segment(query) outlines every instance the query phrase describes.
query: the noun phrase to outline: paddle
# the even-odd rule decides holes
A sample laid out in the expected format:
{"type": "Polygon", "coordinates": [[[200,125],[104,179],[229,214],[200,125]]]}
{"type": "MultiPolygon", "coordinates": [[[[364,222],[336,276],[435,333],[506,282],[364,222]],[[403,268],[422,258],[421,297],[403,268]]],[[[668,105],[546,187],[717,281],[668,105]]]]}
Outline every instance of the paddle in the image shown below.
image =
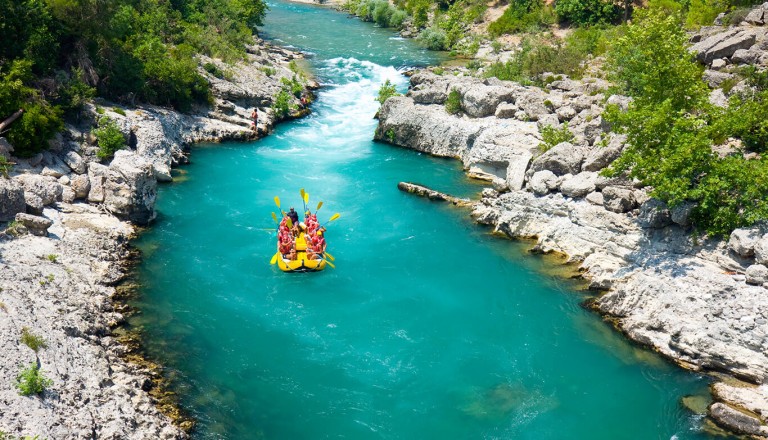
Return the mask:
{"type": "Polygon", "coordinates": [[[322,207],[323,203],[324,202],[320,201],[317,206],[315,214],[315,216],[321,207],[322,207]]]}
{"type": "Polygon", "coordinates": [[[307,210],[307,205],[309,202],[309,194],[305,192],[303,196],[304,206],[304,211],[306,214],[307,210]]]}
{"type": "Polygon", "coordinates": [[[277,261],[278,257],[280,253],[278,252],[271,258],[270,263],[270,265],[274,265],[277,261]]]}
{"type": "Polygon", "coordinates": [[[274,221],[279,225],[279,222],[275,213],[273,212],[271,212],[271,215],[274,221]]]}
{"type": "Polygon", "coordinates": [[[330,253],[326,252],[324,252],[324,254],[329,260],[334,261],[335,261],[335,259],[330,253]]]}
{"type": "Polygon", "coordinates": [[[335,269],[336,268],[334,264],[332,263],[328,259],[324,259],[325,263],[331,267],[335,269]]]}
{"type": "Polygon", "coordinates": [[[334,221],[340,217],[340,215],[339,213],[335,213],[326,223],[320,226],[320,229],[329,223],[334,221]]]}
{"type": "Polygon", "coordinates": [[[276,196],[275,195],[274,200],[277,206],[281,213],[281,214],[285,215],[284,211],[281,209],[280,204],[280,200],[278,196],[276,196]]]}
{"type": "Polygon", "coordinates": [[[306,212],[306,199],[307,201],[306,193],[303,187],[300,190],[300,194],[303,202],[304,204],[304,211],[302,212],[306,212]]]}

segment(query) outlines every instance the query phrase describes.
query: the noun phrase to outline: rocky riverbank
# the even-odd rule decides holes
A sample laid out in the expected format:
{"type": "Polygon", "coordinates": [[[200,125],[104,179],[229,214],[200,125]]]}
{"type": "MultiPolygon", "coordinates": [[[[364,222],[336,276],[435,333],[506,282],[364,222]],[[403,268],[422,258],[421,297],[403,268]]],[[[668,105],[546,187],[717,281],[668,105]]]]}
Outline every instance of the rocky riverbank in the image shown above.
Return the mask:
{"type": "MultiPolygon", "coordinates": [[[[425,71],[413,75],[407,96],[390,98],[382,105],[376,139],[435,155],[459,158],[469,173],[492,183],[471,213],[479,221],[511,237],[536,239],[535,251],[563,253],[601,295],[592,302],[593,307],[609,318],[626,336],[669,357],[685,368],[714,374],[713,397],[707,415],[725,429],[759,438],[768,437],[768,267],[768,225],[734,232],[729,241],[698,238],[691,234],[690,204],[669,209],[638,183],[624,178],[605,178],[598,173],[621,154],[624,138],[611,133],[601,114],[606,104],[628,105],[627,97],[607,95],[607,83],[594,77],[576,81],[552,75],[544,88],[526,87],[511,82],[450,75],[441,76],[425,71]],[[565,123],[571,140],[547,146],[541,133],[549,127],[564,131],[565,123]],[[460,112],[449,114],[446,108],[456,111],[456,105],[445,106],[450,94],[459,97],[460,112]]],[[[709,28],[693,39],[700,42],[692,48],[709,67],[704,78],[738,77],[727,68],[768,59],[764,48],[768,40],[762,18],[768,7],[758,7],[752,21],[734,29],[709,28]]],[[[714,103],[727,105],[723,97],[748,86],[742,81],[729,90],[714,87],[711,98],[714,103]]]]}
{"type": "Polygon", "coordinates": [[[215,102],[185,115],[165,108],[147,106],[127,107],[98,101],[88,106],[76,124],[70,124],[50,145],[50,150],[27,160],[12,157],[12,146],[0,137],[0,153],[15,164],[6,177],[0,176],[0,241],[0,346],[5,354],[0,362],[0,434],[58,439],[185,439],[192,422],[178,416],[178,411],[156,397],[156,374],[144,363],[133,363],[128,360],[136,355],[113,332],[124,319],[115,288],[126,276],[125,265],[131,254],[128,241],[136,233],[135,225],[146,225],[154,219],[157,182],[172,181],[172,167],[188,162],[188,148],[192,143],[254,139],[267,134],[278,120],[302,116],[309,112],[292,93],[289,114],[277,115],[272,108],[276,97],[294,77],[298,79],[305,95],[318,84],[299,75],[291,61],[302,56],[258,40],[248,48],[247,59],[233,66],[210,59],[200,59],[200,71],[211,83],[215,102]],[[97,157],[98,143],[91,131],[103,115],[116,121],[129,145],[104,162],[97,157]],[[35,363],[52,384],[39,394],[23,397],[15,387],[15,379],[21,370],[35,363]],[[250,115],[253,108],[259,108],[259,129],[252,129],[250,115]],[[29,343],[29,335],[42,339],[42,346],[29,343]]]}

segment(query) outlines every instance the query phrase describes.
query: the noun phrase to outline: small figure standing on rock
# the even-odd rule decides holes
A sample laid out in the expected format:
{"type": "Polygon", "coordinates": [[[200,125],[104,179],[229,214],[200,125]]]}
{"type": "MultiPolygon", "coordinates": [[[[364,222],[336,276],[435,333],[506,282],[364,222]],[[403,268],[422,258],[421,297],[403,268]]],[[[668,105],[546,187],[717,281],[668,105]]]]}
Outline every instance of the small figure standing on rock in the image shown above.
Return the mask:
{"type": "Polygon", "coordinates": [[[258,129],[258,113],[257,108],[254,108],[251,114],[252,124],[252,129],[255,131],[259,130],[258,129]]]}

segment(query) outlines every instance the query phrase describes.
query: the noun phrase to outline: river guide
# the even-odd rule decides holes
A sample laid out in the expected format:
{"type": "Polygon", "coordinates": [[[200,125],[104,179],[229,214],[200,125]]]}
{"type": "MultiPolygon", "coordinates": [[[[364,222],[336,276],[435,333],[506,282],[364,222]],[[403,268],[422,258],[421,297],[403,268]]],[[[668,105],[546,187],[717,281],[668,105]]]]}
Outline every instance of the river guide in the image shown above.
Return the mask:
{"type": "MultiPolygon", "coordinates": [[[[272,213],[273,220],[278,223],[277,234],[277,253],[272,257],[270,264],[277,264],[280,269],[285,272],[296,272],[319,271],[324,270],[327,265],[336,268],[332,262],[334,259],[326,250],[325,232],[326,228],[317,221],[317,213],[324,203],[319,201],[314,214],[306,208],[309,200],[309,194],[302,188],[300,192],[305,212],[304,221],[299,222],[293,206],[288,214],[281,209],[279,197],[275,197],[275,202],[282,215],[282,219],[278,222],[276,213],[272,213]]],[[[335,213],[326,224],[339,218],[341,214],[335,213]]]]}

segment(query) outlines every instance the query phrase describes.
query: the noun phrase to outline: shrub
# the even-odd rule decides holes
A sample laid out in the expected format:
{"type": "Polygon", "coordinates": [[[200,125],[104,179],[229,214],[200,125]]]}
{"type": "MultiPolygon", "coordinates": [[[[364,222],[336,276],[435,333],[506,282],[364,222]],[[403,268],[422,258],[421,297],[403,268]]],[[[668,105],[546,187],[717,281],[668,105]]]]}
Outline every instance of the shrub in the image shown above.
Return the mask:
{"type": "Polygon", "coordinates": [[[278,94],[275,98],[273,103],[272,108],[277,118],[282,118],[288,115],[290,111],[291,107],[291,95],[289,91],[284,87],[278,94]]]}
{"type": "Polygon", "coordinates": [[[45,100],[38,91],[29,86],[33,79],[31,68],[33,64],[29,61],[14,61],[8,66],[0,66],[0,120],[7,118],[20,109],[24,110],[23,115],[12,124],[4,136],[14,147],[14,154],[20,157],[29,157],[47,148],[47,141],[63,127],[61,107],[52,105],[45,100]]]}
{"type": "Polygon", "coordinates": [[[284,77],[281,78],[281,82],[286,90],[287,90],[293,95],[298,98],[300,97],[304,90],[304,88],[298,80],[295,75],[290,79],[290,80],[284,77]]]}
{"type": "Polygon", "coordinates": [[[438,28],[433,27],[429,27],[420,32],[416,39],[417,42],[428,49],[433,50],[446,50],[448,41],[444,31],[438,28]]]}
{"type": "Polygon", "coordinates": [[[47,388],[53,385],[53,381],[45,377],[36,363],[31,363],[28,367],[24,369],[17,375],[15,385],[18,390],[20,395],[27,396],[40,394],[47,388]]]}
{"type": "Polygon", "coordinates": [[[408,16],[406,12],[397,8],[390,17],[389,22],[389,26],[395,28],[401,28],[408,16]]]}
{"type": "Polygon", "coordinates": [[[46,342],[43,337],[31,333],[28,327],[23,327],[20,341],[37,353],[39,349],[48,347],[46,342]]]}
{"type": "Polygon", "coordinates": [[[99,119],[98,128],[93,130],[93,134],[96,136],[99,149],[97,153],[97,157],[103,160],[113,157],[115,152],[125,147],[126,143],[125,138],[114,120],[105,116],[99,119]]]}
{"type": "Polygon", "coordinates": [[[219,67],[214,64],[210,62],[206,62],[203,66],[203,69],[215,77],[220,78],[224,78],[224,73],[219,67]]]}
{"type": "Polygon", "coordinates": [[[53,263],[57,263],[58,261],[58,256],[55,254],[48,254],[46,257],[49,261],[53,263]]]}
{"type": "Polygon", "coordinates": [[[113,112],[122,116],[126,116],[126,113],[122,108],[118,107],[113,107],[112,110],[113,112]]]}
{"type": "Polygon", "coordinates": [[[556,145],[565,142],[572,142],[575,136],[570,130],[567,122],[564,122],[561,127],[545,126],[541,128],[542,141],[539,145],[539,149],[542,153],[547,151],[556,145]]]}
{"type": "Polygon", "coordinates": [[[722,1],[714,0],[690,0],[690,2],[686,16],[686,27],[693,29],[706,25],[711,25],[719,14],[726,11],[727,7],[727,3],[722,1]]]}
{"type": "Polygon", "coordinates": [[[554,23],[550,7],[544,5],[542,1],[538,0],[513,0],[508,7],[500,17],[489,25],[488,30],[492,36],[538,30],[554,23]]]}
{"type": "Polygon", "coordinates": [[[61,70],[57,76],[57,81],[59,84],[57,92],[58,96],[57,102],[66,110],[76,111],[80,111],[87,102],[94,97],[96,93],[96,89],[85,83],[84,78],[84,72],[80,69],[75,69],[70,76],[61,70]]]}
{"type": "Polygon", "coordinates": [[[275,75],[276,71],[276,69],[272,67],[265,66],[261,68],[262,72],[268,77],[275,75]]]}
{"type": "Polygon", "coordinates": [[[461,110],[461,96],[459,92],[455,87],[449,93],[445,102],[445,107],[446,111],[450,114],[458,114],[461,110]]]}
{"type": "Polygon", "coordinates": [[[375,0],[373,4],[373,9],[371,13],[371,17],[374,22],[380,26],[385,27],[389,26],[392,16],[395,10],[386,0],[375,0]]]}
{"type": "Polygon", "coordinates": [[[555,11],[560,22],[576,24],[577,25],[586,25],[609,24],[617,21],[621,14],[621,9],[616,5],[610,2],[605,2],[601,0],[558,0],[555,7],[555,11]]]}
{"type": "Polygon", "coordinates": [[[391,97],[396,96],[400,96],[396,89],[395,85],[393,84],[387,79],[381,86],[378,92],[377,100],[382,106],[385,101],[391,97]]]}

